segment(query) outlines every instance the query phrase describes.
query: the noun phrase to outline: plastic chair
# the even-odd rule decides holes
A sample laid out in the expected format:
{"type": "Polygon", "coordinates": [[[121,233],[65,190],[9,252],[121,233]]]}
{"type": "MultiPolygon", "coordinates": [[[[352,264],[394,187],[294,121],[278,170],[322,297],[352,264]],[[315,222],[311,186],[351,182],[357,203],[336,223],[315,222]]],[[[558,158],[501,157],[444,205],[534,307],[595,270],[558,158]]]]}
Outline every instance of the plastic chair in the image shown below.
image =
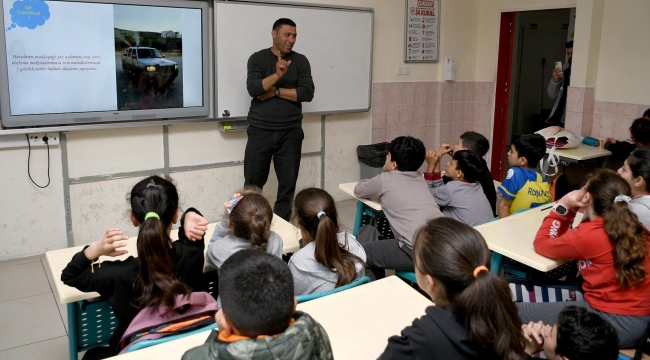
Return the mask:
{"type": "Polygon", "coordinates": [[[84,300],[67,304],[69,331],[70,337],[69,342],[70,360],[78,360],[78,352],[87,351],[92,348],[107,345],[109,339],[117,326],[118,321],[109,305],[105,302],[100,300],[96,301],[90,301],[84,300]]]}
{"type": "Polygon", "coordinates": [[[185,333],[164,337],[158,339],[146,340],[141,341],[132,345],[125,353],[133,352],[134,351],[167,342],[179,339],[184,337],[211,330],[217,328],[217,324],[216,323],[185,333]]]}
{"type": "Polygon", "coordinates": [[[316,299],[322,297],[346,290],[371,281],[369,277],[364,276],[346,285],[341,286],[332,290],[327,291],[318,293],[306,294],[296,296],[297,303],[301,303],[316,299]]]}
{"type": "Polygon", "coordinates": [[[411,282],[417,284],[416,276],[414,272],[402,271],[395,271],[395,275],[403,279],[411,282]]]}

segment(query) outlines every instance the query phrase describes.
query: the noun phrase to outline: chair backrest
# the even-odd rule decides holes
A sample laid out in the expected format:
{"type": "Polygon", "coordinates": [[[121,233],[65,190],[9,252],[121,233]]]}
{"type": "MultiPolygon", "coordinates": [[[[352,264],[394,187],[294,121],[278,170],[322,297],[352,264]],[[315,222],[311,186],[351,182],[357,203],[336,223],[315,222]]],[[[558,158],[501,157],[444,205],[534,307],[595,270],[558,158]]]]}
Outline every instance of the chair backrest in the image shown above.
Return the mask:
{"type": "Polygon", "coordinates": [[[370,277],[364,276],[346,285],[341,286],[332,290],[327,291],[318,293],[307,294],[301,295],[296,296],[297,302],[300,303],[308,301],[329,295],[342,291],[352,288],[365,283],[370,282],[370,277]]]}
{"type": "Polygon", "coordinates": [[[171,341],[202,332],[209,331],[217,328],[217,324],[215,323],[207,326],[190,332],[169,336],[156,339],[145,340],[135,343],[129,347],[127,349],[125,353],[128,353],[134,351],[152,346],[171,341]]]}
{"type": "Polygon", "coordinates": [[[414,272],[402,271],[395,271],[395,275],[401,278],[411,282],[417,284],[416,276],[414,272]]]}

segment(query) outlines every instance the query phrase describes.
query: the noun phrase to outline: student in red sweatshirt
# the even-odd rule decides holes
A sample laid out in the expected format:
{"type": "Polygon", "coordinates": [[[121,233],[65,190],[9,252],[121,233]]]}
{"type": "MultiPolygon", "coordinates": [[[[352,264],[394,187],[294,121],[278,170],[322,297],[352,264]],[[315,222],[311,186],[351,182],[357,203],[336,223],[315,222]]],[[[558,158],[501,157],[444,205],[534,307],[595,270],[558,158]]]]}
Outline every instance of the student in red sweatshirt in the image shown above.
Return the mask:
{"type": "MultiPolygon", "coordinates": [[[[631,191],[627,182],[611,170],[598,170],[589,178],[585,187],[570,193],[561,198],[543,222],[535,238],[534,247],[539,254],[556,259],[576,259],[584,282],[582,286],[585,300],[574,303],[598,314],[611,323],[619,333],[619,347],[628,347],[636,345],[650,321],[650,260],[647,254],[650,235],[629,207],[631,191]],[[585,221],[575,230],[569,229],[579,208],[585,208],[585,221]]],[[[540,320],[552,324],[567,304],[561,303],[518,303],[519,315],[523,323],[540,320]]]]}

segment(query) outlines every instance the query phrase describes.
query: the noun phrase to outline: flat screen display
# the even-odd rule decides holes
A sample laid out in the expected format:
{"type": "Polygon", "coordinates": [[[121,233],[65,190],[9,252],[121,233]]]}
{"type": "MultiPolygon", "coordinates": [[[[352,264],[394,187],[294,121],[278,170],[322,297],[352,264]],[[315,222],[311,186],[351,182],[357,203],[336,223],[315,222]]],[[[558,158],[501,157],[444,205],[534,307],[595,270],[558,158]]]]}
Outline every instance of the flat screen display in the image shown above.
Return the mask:
{"type": "Polygon", "coordinates": [[[2,125],[8,127],[134,120],[207,115],[209,110],[204,79],[207,66],[206,22],[207,4],[203,2],[181,1],[132,1],[128,3],[84,1],[2,0],[4,27],[5,70],[2,74],[2,85],[7,91],[2,96],[2,125]]]}

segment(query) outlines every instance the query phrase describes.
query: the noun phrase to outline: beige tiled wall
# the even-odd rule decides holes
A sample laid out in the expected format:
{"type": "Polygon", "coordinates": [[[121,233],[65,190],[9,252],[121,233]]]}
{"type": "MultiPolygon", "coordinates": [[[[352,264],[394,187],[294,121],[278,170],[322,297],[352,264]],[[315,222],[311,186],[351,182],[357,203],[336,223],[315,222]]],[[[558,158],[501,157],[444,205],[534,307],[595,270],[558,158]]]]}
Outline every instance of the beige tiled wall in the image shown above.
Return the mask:
{"type": "Polygon", "coordinates": [[[465,131],[472,130],[479,132],[491,139],[491,105],[494,92],[492,82],[414,82],[410,83],[373,83],[372,116],[372,143],[390,141],[398,136],[410,135],[422,140],[427,148],[436,148],[442,143],[455,143],[460,135],[465,131]]]}

